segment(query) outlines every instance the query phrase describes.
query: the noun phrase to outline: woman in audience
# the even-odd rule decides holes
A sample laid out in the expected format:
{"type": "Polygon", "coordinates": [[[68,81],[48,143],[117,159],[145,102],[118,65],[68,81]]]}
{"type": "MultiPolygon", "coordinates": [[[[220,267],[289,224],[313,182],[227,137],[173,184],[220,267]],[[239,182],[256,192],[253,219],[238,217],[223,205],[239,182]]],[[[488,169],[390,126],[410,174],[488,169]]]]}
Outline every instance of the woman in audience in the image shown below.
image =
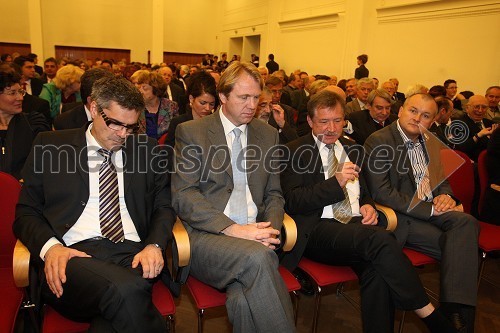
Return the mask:
{"type": "Polygon", "coordinates": [[[23,97],[26,92],[21,87],[20,83],[21,77],[11,67],[0,66],[0,171],[8,173],[19,179],[21,178],[20,172],[31,149],[32,141],[39,132],[50,129],[44,116],[38,112],[22,113],[22,105],[23,97]]]}
{"type": "Polygon", "coordinates": [[[137,70],[131,77],[131,81],[139,90],[143,96],[146,107],[139,117],[139,133],[145,133],[150,137],[159,140],[166,134],[169,128],[171,120],[178,115],[178,106],[176,102],[172,101],[165,97],[165,93],[167,88],[167,84],[164,78],[158,73],[145,70],[137,70]]]}
{"type": "Polygon", "coordinates": [[[450,98],[453,102],[454,106],[454,109],[458,110],[462,110],[462,102],[465,98],[463,95],[457,92],[458,90],[457,83],[454,79],[449,79],[445,81],[443,85],[446,90],[446,97],[450,98]]]}
{"type": "Polygon", "coordinates": [[[80,67],[69,64],[58,70],[54,79],[49,83],[44,84],[39,97],[48,101],[50,105],[51,118],[54,119],[61,111],[63,104],[81,102],[80,89],[80,79],[84,72],[80,67]]]}
{"type": "Polygon", "coordinates": [[[360,79],[365,77],[369,77],[369,71],[365,66],[368,60],[368,55],[364,54],[362,54],[357,57],[357,63],[359,67],[357,68],[356,68],[354,77],[359,80],[360,79]]]}
{"type": "Polygon", "coordinates": [[[174,148],[175,142],[175,133],[177,125],[186,121],[199,119],[212,113],[217,106],[218,101],[217,96],[215,79],[208,73],[204,71],[201,71],[191,76],[188,82],[187,89],[187,94],[189,98],[189,106],[186,106],[186,112],[183,114],[173,119],[170,125],[165,143],[174,148]]]}

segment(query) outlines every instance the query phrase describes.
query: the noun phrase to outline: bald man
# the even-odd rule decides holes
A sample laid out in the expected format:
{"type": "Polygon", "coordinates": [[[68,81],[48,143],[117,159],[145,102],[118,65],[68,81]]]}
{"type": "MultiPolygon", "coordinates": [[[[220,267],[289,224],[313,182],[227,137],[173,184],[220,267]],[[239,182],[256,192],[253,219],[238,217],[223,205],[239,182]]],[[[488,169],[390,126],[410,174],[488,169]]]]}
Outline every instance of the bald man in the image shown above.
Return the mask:
{"type": "Polygon", "coordinates": [[[463,133],[469,134],[458,142],[456,148],[466,153],[472,160],[476,161],[480,153],[487,148],[490,136],[494,130],[499,126],[485,117],[488,109],[488,100],[483,95],[474,95],[469,100],[464,114],[454,120],[455,126],[463,126],[463,133]]]}
{"type": "Polygon", "coordinates": [[[183,90],[180,86],[176,84],[172,84],[173,73],[170,67],[164,66],[158,70],[159,74],[165,79],[167,83],[167,87],[165,97],[177,103],[179,107],[179,113],[181,114],[185,113],[186,101],[186,97],[183,90]]]}

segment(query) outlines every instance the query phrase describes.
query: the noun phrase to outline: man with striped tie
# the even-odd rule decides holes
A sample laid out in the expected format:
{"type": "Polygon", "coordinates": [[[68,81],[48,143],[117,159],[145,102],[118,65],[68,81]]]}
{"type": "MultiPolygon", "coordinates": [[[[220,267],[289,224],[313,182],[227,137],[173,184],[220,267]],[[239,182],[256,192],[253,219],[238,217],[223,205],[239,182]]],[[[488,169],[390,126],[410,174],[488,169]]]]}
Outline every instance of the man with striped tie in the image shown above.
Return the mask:
{"type": "Polygon", "coordinates": [[[308,122],[313,132],[287,144],[289,151],[288,162],[281,176],[281,182],[285,199],[285,211],[295,219],[298,231],[297,243],[292,251],[283,258],[282,264],[292,270],[296,267],[302,256],[326,264],[351,266],[358,276],[360,284],[363,332],[394,332],[394,309],[395,305],[404,310],[413,310],[423,321],[431,332],[456,332],[445,318],[429,301],[417,275],[392,234],[377,226],[381,224],[360,169],[364,156],[362,147],[342,137],[342,130],[344,126],[345,102],[342,97],[333,92],[325,90],[312,97],[308,104],[308,122]]]}
{"type": "Polygon", "coordinates": [[[42,300],[70,319],[91,322],[91,332],[163,332],[164,321],[151,300],[152,283],[158,276],[167,281],[169,274],[165,267],[162,251],[170,238],[175,215],[171,205],[168,173],[161,167],[164,156],[157,153],[154,142],[144,136],[134,135],[138,127],[137,120],[144,107],[144,101],[139,91],[124,78],[100,78],[93,86],[90,109],[93,122],[81,128],[62,131],[46,132],[36,138],[22,174],[25,182],[20,196],[13,228],[16,235],[29,249],[40,271],[45,271],[41,284],[42,300]]]}

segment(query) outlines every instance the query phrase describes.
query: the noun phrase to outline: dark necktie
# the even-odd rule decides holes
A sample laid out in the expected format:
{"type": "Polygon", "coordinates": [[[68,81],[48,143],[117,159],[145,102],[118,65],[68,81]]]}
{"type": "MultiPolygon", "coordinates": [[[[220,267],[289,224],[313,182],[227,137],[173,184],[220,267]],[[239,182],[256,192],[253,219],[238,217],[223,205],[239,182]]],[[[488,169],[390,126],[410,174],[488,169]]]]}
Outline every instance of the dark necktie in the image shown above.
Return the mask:
{"type": "Polygon", "coordinates": [[[99,215],[101,231],[103,237],[107,238],[116,243],[124,240],[124,233],[120,213],[118,179],[115,167],[112,163],[111,158],[113,152],[101,148],[97,152],[105,158],[99,169],[99,215]]]}
{"type": "MultiPolygon", "coordinates": [[[[352,216],[352,212],[349,198],[347,190],[345,186],[343,188],[343,192],[346,198],[342,201],[332,204],[333,214],[334,218],[338,221],[342,223],[347,224],[351,220],[352,216]]],[[[334,149],[334,145],[326,145],[329,150],[328,155],[328,178],[331,178],[335,176],[335,173],[338,168],[338,161],[335,155],[334,149]]]]}

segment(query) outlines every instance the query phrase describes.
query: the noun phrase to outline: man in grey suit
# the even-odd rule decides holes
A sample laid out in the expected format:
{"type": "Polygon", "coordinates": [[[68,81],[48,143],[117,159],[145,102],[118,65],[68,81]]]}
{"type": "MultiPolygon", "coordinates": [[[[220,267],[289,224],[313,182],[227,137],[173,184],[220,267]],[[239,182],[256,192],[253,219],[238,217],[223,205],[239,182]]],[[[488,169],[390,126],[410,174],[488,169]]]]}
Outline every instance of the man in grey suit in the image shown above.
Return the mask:
{"type": "Polygon", "coordinates": [[[220,290],[225,290],[227,295],[226,306],[234,332],[294,332],[292,305],[285,285],[278,271],[278,257],[273,250],[280,245],[279,234],[284,213],[284,204],[278,171],[272,157],[278,143],[278,132],[270,126],[254,118],[263,82],[258,70],[251,64],[233,61],[222,76],[217,89],[222,106],[217,112],[201,119],[180,124],[176,131],[176,171],[172,178],[173,205],[179,216],[183,220],[191,240],[191,250],[190,275],[220,290]]]}
{"type": "Polygon", "coordinates": [[[407,99],[399,112],[399,119],[388,126],[374,133],[365,141],[365,145],[368,161],[366,173],[368,186],[375,201],[394,209],[398,218],[398,225],[394,233],[399,242],[410,248],[415,249],[441,261],[441,278],[440,299],[442,311],[449,317],[457,329],[466,328],[466,332],[474,332],[474,309],[477,300],[478,246],[478,222],[473,216],[463,213],[463,207],[453,195],[451,188],[440,170],[440,149],[437,138],[427,131],[437,113],[437,105],[432,96],[425,94],[415,94],[407,99]]]}
{"type": "Polygon", "coordinates": [[[345,112],[347,117],[353,112],[359,111],[363,110],[368,109],[367,104],[368,96],[371,91],[375,89],[373,81],[371,78],[363,78],[357,81],[357,87],[356,98],[346,104],[345,112]]]}

